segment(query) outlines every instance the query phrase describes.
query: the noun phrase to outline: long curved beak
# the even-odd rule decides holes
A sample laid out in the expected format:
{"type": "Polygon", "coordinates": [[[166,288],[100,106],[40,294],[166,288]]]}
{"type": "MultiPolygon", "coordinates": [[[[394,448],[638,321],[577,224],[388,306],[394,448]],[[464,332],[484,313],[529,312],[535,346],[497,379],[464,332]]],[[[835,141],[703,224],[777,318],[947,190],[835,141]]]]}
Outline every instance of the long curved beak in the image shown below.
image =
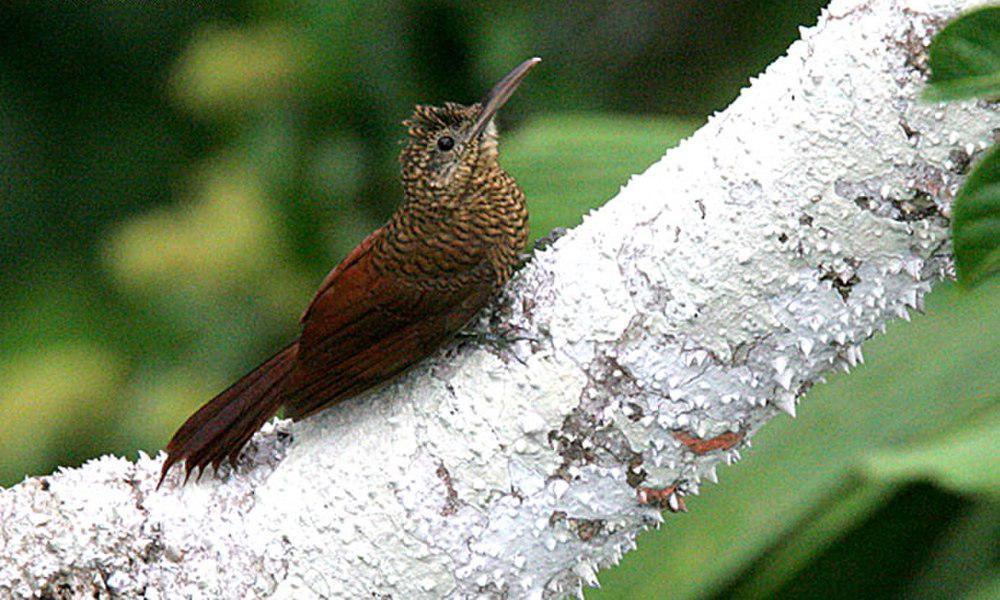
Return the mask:
{"type": "Polygon", "coordinates": [[[474,126],[472,137],[474,139],[482,134],[499,109],[506,103],[531,69],[542,60],[538,57],[533,57],[523,62],[515,68],[498,82],[487,95],[482,102],[482,107],[474,126]]]}

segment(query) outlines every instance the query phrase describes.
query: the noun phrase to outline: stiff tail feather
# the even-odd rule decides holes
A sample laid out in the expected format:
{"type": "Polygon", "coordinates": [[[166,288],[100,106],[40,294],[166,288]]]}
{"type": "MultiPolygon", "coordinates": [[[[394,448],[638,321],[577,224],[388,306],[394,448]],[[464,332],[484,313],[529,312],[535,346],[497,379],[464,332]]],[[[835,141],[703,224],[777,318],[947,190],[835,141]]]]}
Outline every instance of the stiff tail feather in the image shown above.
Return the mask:
{"type": "Polygon", "coordinates": [[[167,457],[162,467],[159,487],[172,466],[183,460],[185,464],[185,483],[196,468],[200,470],[199,475],[210,463],[216,470],[227,457],[233,465],[241,450],[257,430],[278,411],[282,403],[282,384],[292,369],[299,345],[295,341],[239,380],[199,409],[182,425],[169,442],[166,449],[167,457]]]}

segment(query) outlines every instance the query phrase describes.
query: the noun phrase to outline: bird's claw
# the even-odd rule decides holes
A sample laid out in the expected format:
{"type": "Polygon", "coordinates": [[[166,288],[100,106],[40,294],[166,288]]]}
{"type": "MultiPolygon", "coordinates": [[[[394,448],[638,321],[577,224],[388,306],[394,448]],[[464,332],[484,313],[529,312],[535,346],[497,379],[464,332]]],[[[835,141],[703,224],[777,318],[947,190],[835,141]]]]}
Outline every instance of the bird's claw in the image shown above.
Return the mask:
{"type": "Polygon", "coordinates": [[[525,362],[515,351],[514,346],[519,342],[527,341],[537,343],[538,339],[519,327],[505,324],[490,326],[486,329],[467,329],[460,331],[457,335],[459,339],[475,342],[491,349],[499,356],[507,358],[512,357],[524,366],[525,362]]]}

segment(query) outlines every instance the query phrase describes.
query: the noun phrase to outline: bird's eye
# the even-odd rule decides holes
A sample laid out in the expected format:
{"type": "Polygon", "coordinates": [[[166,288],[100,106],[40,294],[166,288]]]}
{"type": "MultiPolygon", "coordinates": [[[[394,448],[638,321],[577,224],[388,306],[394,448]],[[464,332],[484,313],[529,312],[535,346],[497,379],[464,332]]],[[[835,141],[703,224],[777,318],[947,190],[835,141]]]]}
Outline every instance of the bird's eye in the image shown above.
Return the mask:
{"type": "Polygon", "coordinates": [[[437,141],[437,145],[438,149],[445,152],[450,150],[453,148],[455,143],[453,138],[449,136],[441,136],[437,141]]]}

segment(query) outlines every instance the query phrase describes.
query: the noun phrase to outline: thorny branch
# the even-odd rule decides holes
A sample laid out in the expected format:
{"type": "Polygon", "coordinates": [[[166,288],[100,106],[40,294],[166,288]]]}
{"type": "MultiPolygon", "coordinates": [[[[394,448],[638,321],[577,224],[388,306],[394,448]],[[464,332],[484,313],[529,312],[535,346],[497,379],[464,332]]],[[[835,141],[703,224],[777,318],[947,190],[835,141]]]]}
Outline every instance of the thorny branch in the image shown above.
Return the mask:
{"type": "Polygon", "coordinates": [[[0,493],[0,595],[7,597],[222,597],[537,598],[562,596],[595,581],[595,569],[616,562],[641,531],[664,518],[654,504],[679,511],[721,462],[733,462],[758,428],[779,412],[794,413],[798,399],[832,367],[849,368],[863,359],[859,345],[896,316],[904,316],[951,267],[947,228],[952,198],[967,168],[1000,126],[995,104],[924,105],[916,100],[926,78],[926,46],[934,30],[975,1],[953,0],[835,0],[819,21],[728,108],[572,231],[537,253],[497,305],[506,325],[526,337],[510,348],[519,360],[508,360],[474,344],[454,344],[397,382],[297,425],[276,421],[257,436],[233,473],[182,488],[172,479],[155,491],[161,457],[128,461],[108,456],[47,477],[33,478],[0,493]]]}

